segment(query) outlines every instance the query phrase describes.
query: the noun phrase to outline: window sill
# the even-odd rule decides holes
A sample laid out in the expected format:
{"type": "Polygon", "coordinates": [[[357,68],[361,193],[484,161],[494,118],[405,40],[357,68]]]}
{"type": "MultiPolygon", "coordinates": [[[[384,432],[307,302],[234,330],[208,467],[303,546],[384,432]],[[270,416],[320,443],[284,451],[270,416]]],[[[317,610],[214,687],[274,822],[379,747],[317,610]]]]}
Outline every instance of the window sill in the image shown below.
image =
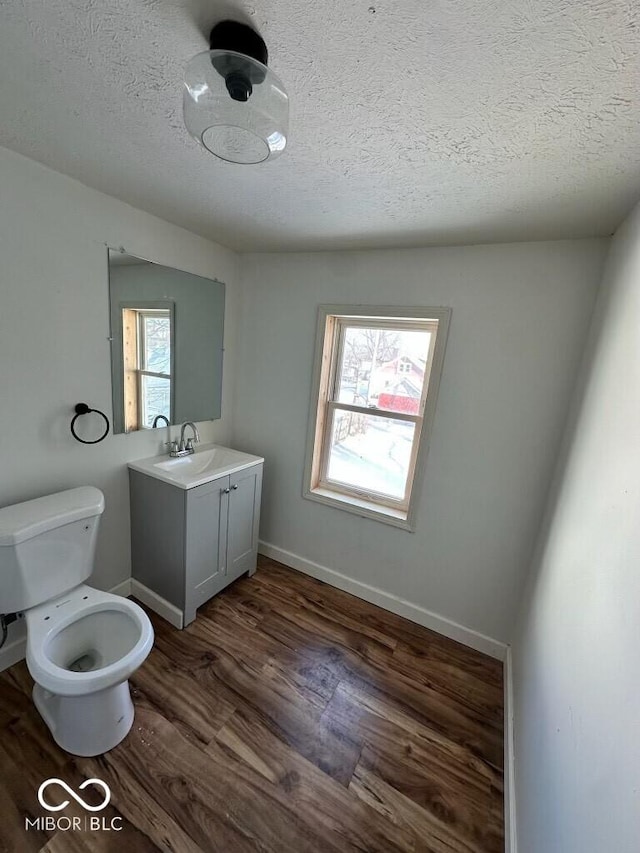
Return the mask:
{"type": "Polygon", "coordinates": [[[384,523],[402,529],[413,532],[414,528],[409,520],[407,512],[378,504],[368,500],[346,495],[323,488],[318,488],[304,491],[303,497],[359,516],[384,523]]]}

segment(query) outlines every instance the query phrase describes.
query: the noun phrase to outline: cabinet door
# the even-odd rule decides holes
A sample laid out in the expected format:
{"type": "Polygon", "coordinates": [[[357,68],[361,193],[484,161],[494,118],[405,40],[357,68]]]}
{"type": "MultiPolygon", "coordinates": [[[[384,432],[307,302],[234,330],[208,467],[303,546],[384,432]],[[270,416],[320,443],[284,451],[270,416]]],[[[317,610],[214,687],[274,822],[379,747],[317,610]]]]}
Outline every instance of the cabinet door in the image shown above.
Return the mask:
{"type": "Polygon", "coordinates": [[[188,490],[186,506],[186,565],[185,626],[195,618],[197,608],[228,584],[226,560],[227,519],[229,502],[228,497],[230,484],[229,477],[223,477],[205,485],[188,490]]]}
{"type": "Polygon", "coordinates": [[[229,511],[227,533],[227,561],[229,580],[235,579],[247,571],[251,573],[255,570],[257,558],[258,535],[262,472],[262,464],[245,469],[230,476],[229,511]]]}

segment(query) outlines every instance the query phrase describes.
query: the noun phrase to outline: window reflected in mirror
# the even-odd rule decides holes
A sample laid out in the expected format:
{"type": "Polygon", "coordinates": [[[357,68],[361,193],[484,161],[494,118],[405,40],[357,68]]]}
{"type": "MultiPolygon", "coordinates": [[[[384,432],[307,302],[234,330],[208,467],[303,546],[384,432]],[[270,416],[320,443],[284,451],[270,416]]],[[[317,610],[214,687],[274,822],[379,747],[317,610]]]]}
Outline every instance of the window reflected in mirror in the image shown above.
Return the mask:
{"type": "Polygon", "coordinates": [[[159,416],[172,422],[172,309],[166,308],[124,307],[122,312],[124,377],[124,396],[125,432],[152,427],[159,416]]]}
{"type": "Polygon", "coordinates": [[[147,261],[121,251],[108,250],[109,270],[110,330],[114,434],[129,432],[191,421],[198,422],[220,418],[221,412],[225,294],[225,283],[147,261]]]}

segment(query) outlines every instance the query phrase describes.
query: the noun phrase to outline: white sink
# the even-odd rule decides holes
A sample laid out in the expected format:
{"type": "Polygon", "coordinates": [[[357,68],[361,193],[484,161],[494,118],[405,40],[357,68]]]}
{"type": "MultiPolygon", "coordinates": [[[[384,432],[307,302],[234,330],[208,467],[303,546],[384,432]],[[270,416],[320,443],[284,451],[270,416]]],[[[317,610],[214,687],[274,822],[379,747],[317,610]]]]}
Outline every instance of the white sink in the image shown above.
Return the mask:
{"type": "Polygon", "coordinates": [[[221,446],[213,445],[198,445],[194,454],[175,458],[165,455],[152,457],[128,463],[128,467],[181,488],[188,489],[205,484],[221,476],[231,474],[264,461],[262,458],[221,446]]]}
{"type": "Polygon", "coordinates": [[[220,448],[213,448],[186,456],[175,458],[169,458],[159,462],[152,463],[156,467],[168,472],[178,473],[181,472],[188,473],[193,475],[202,473],[212,466],[215,467],[220,461],[223,454],[226,449],[220,448]]]}

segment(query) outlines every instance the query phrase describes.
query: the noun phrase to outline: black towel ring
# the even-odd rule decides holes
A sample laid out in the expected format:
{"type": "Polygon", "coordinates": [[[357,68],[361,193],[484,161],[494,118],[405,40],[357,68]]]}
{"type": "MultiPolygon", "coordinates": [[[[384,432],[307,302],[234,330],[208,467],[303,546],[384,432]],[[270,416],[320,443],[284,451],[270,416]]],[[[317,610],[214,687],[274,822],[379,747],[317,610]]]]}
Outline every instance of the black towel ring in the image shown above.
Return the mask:
{"type": "Polygon", "coordinates": [[[70,430],[74,438],[79,442],[85,444],[95,444],[101,442],[108,435],[110,428],[110,423],[108,418],[104,413],[99,410],[90,408],[86,403],[78,403],[75,407],[75,411],[76,413],[71,422],[70,430]],[[75,424],[78,418],[79,417],[89,413],[95,413],[101,416],[105,422],[105,431],[100,437],[94,440],[86,440],[79,437],[75,431],[75,424]]]}

